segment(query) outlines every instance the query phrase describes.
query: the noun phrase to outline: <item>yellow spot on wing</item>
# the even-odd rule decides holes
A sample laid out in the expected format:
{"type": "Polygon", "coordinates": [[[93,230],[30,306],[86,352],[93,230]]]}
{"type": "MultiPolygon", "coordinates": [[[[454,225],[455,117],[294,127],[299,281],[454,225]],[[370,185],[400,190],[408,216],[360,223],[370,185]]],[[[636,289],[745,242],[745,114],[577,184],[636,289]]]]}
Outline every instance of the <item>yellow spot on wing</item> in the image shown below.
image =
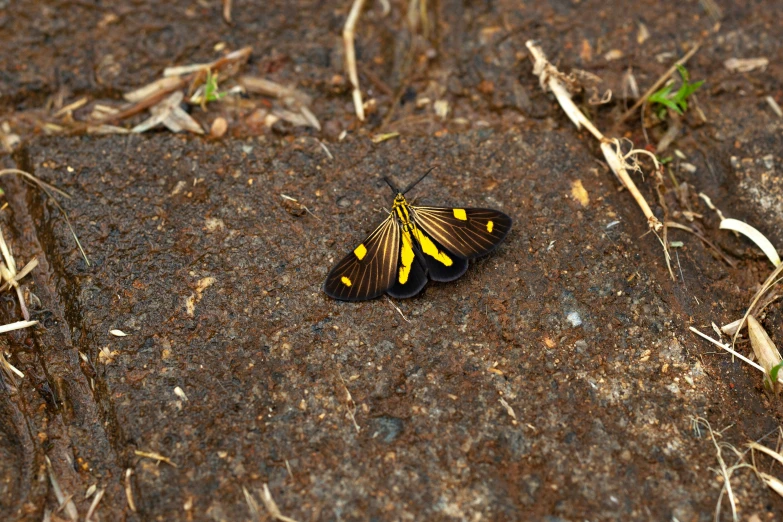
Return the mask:
{"type": "Polygon", "coordinates": [[[407,282],[414,258],[414,254],[410,232],[404,230],[402,237],[401,260],[401,265],[399,269],[399,283],[404,284],[407,282]]]}
{"type": "Polygon", "coordinates": [[[344,276],[341,278],[341,282],[345,285],[349,287],[353,284],[352,283],[350,279],[348,277],[344,276]]]}
{"type": "Polygon", "coordinates": [[[493,221],[489,220],[486,227],[487,228],[487,232],[491,233],[493,230],[494,225],[493,221]]]}
{"type": "Polygon", "coordinates": [[[464,209],[455,208],[454,210],[453,208],[453,214],[455,218],[461,220],[466,221],[467,217],[466,213],[464,209]]]}
{"type": "Polygon", "coordinates": [[[360,244],[354,251],[354,253],[358,259],[359,260],[361,261],[365,256],[367,252],[367,251],[366,247],[362,244],[360,244]]]}
{"type": "Polygon", "coordinates": [[[418,229],[414,229],[414,234],[416,238],[421,246],[423,252],[427,255],[431,256],[446,266],[451,266],[453,263],[452,259],[447,255],[441,251],[439,251],[437,247],[430,238],[425,235],[418,229]]]}

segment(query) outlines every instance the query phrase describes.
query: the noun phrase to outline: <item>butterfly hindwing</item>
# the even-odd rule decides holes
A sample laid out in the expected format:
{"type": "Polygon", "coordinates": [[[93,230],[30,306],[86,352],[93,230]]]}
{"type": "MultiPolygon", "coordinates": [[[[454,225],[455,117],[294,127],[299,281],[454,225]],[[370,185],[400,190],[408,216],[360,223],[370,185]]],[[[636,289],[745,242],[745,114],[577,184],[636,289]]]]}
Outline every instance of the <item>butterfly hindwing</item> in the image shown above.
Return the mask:
{"type": "Polygon", "coordinates": [[[366,240],[339,262],[328,275],[324,287],[325,294],[336,299],[350,301],[371,299],[379,296],[391,288],[397,280],[397,269],[400,250],[400,228],[394,217],[390,216],[369,235],[366,240]]]}
{"type": "Polygon", "coordinates": [[[427,267],[429,278],[435,281],[444,282],[452,281],[458,278],[464,274],[468,267],[468,262],[465,258],[454,255],[433,239],[425,232],[422,227],[417,227],[412,231],[427,267]]]}
{"type": "Polygon", "coordinates": [[[399,264],[395,279],[394,285],[388,290],[388,294],[396,298],[406,298],[414,296],[420,292],[426,284],[428,280],[427,273],[427,265],[424,260],[424,256],[412,236],[411,232],[403,229],[401,233],[399,252],[399,264]]]}
{"type": "Polygon", "coordinates": [[[442,246],[446,251],[463,259],[471,259],[491,252],[505,238],[511,227],[511,218],[504,213],[490,209],[434,207],[411,207],[413,217],[417,225],[438,244],[442,246]]]}

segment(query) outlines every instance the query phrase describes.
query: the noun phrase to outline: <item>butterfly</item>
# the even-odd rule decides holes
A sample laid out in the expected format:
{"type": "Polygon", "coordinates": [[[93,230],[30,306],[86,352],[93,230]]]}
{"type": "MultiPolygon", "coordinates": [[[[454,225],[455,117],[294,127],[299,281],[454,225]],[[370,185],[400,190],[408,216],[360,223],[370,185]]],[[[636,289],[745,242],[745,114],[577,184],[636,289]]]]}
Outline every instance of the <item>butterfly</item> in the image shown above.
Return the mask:
{"type": "Polygon", "coordinates": [[[418,295],[430,279],[441,282],[453,281],[463,275],[467,269],[469,260],[489,253],[501,243],[511,229],[512,221],[508,215],[494,209],[420,206],[409,205],[404,195],[429,174],[430,170],[404,190],[397,190],[388,178],[383,178],[395,194],[390,214],[362,243],[335,265],[328,275],[323,287],[325,293],[335,299],[349,301],[370,300],[385,293],[396,298],[407,298],[418,295]]]}

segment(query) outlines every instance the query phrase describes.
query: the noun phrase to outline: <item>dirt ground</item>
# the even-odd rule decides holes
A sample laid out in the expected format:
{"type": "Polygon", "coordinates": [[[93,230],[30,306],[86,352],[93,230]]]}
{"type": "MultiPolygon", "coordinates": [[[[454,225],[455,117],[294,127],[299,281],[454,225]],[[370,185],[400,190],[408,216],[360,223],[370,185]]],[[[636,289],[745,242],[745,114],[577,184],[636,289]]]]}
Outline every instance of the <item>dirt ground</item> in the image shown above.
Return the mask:
{"type": "MultiPolygon", "coordinates": [[[[714,337],[713,327],[738,319],[773,266],[750,241],[718,228],[720,217],[697,195],[704,192],[726,216],[744,220],[783,247],[783,123],[766,98],[783,105],[783,34],[776,3],[563,1],[533,3],[432,0],[428,2],[367,2],[357,29],[357,62],[368,118],[357,121],[344,64],[342,33],[350,2],[234,2],[229,25],[218,2],[0,2],[0,132],[7,147],[0,166],[24,169],[71,194],[61,202],[90,260],[82,258],[60,209],[38,189],[13,176],[4,176],[0,227],[20,267],[35,256],[40,264],[22,281],[35,327],[1,335],[3,351],[25,378],[2,376],[0,398],[0,517],[4,520],[70,520],[84,520],[97,492],[103,492],[91,520],[274,520],[262,499],[265,486],[282,514],[295,520],[659,520],[696,521],[733,518],[720,473],[720,457],[731,467],[750,440],[775,447],[783,408],[763,387],[760,373],[688,332],[691,325],[714,337]],[[382,220],[392,201],[384,174],[405,185],[433,165],[438,167],[409,194],[421,203],[498,208],[515,220],[504,244],[454,283],[432,283],[416,298],[348,303],[331,300],[320,290],[328,270],[382,220]],[[266,118],[281,102],[253,93],[187,109],[207,129],[220,116],[229,130],[219,138],[156,129],[142,134],[93,135],[79,126],[98,103],[120,107],[123,94],[158,79],[166,67],[206,62],[248,45],[253,51],[243,71],[305,92],[322,130],[266,118]],[[573,126],[534,75],[525,42],[536,38],[561,71],[583,70],[602,80],[576,99],[602,129],[673,160],[660,188],[649,174],[634,176],[657,216],[691,225],[717,246],[713,250],[689,233],[670,229],[675,279],[670,278],[659,243],[630,197],[603,162],[596,140],[573,126]],[[696,43],[701,47],[686,65],[693,80],[705,80],[667,150],[655,150],[668,124],[642,122],[639,112],[621,124],[629,67],[642,93],[696,43]],[[763,58],[769,65],[749,72],[732,72],[723,63],[730,58],[763,58]],[[601,106],[587,100],[609,89],[614,97],[601,106]],[[88,103],[66,114],[59,109],[83,97],[88,103]]],[[[780,520],[783,500],[745,467],[730,480],[739,521],[780,520]]],[[[773,340],[783,343],[783,310],[777,301],[759,319],[773,340]]],[[[2,324],[22,319],[15,293],[0,296],[2,324]]],[[[757,455],[758,469],[783,479],[783,470],[757,455]]],[[[149,116],[146,112],[114,124],[129,128],[149,116]]]]}

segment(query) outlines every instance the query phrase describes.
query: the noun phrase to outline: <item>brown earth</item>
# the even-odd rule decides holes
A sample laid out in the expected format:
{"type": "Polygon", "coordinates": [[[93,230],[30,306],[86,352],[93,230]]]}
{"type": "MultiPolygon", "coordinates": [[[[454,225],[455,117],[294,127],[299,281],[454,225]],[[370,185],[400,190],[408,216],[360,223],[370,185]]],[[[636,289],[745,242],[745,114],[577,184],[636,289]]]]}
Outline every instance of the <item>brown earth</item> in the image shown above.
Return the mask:
{"type": "MultiPolygon", "coordinates": [[[[782,413],[778,398],[764,393],[760,374],[690,334],[690,324],[714,336],[710,326],[738,319],[772,266],[750,242],[718,229],[719,219],[696,194],[703,191],[726,215],[752,223],[777,245],[783,245],[783,192],[777,171],[783,155],[783,123],[765,99],[783,104],[782,33],[773,0],[707,12],[701,3],[561,1],[524,5],[514,2],[427,2],[427,23],[403,2],[367,4],[357,32],[357,58],[369,116],[363,124],[356,119],[343,66],[341,33],[350,2],[234,2],[232,25],[222,21],[220,2],[0,2],[0,120],[23,139],[2,165],[22,168],[72,194],[62,202],[91,262],[83,260],[59,209],[38,190],[13,177],[1,178],[8,206],[0,214],[3,232],[20,266],[36,255],[41,264],[23,281],[36,327],[3,335],[5,353],[24,379],[3,378],[0,408],[0,519],[11,520],[69,519],[58,504],[45,461],[83,520],[92,501],[84,495],[91,484],[105,490],[93,520],[252,520],[243,486],[259,501],[265,483],[283,514],[298,520],[712,520],[721,489],[716,450],[701,417],[715,428],[717,440],[740,448],[753,439],[774,447],[782,413]],[[728,264],[693,236],[672,229],[674,282],[640,212],[603,163],[593,137],[575,129],[533,76],[525,41],[537,38],[560,69],[589,71],[616,95],[608,105],[581,103],[601,128],[645,145],[639,114],[616,126],[624,107],[622,78],[630,66],[642,92],[698,41],[702,46],[687,66],[694,80],[705,79],[670,150],[672,174],[690,186],[683,199],[676,196],[667,173],[664,197],[672,219],[684,222],[686,207],[703,216],[693,222],[736,266],[728,264]],[[382,219],[392,200],[383,174],[406,184],[431,166],[439,167],[410,194],[423,203],[497,207],[516,220],[504,244],[452,284],[433,283],[414,299],[345,303],[331,300],[320,290],[328,269],[382,219]],[[244,72],[296,87],[309,95],[323,131],[277,122],[270,129],[252,115],[273,103],[256,95],[190,109],[207,128],[217,116],[227,118],[230,131],[221,140],[157,130],[141,135],[89,136],[53,112],[80,98],[118,104],[122,93],[154,81],[167,66],[215,60],[221,41],[227,50],[254,47],[244,72]],[[724,60],[768,57],[768,69],[730,73],[724,60]],[[580,180],[590,199],[584,206],[571,193],[580,180]],[[136,451],[163,454],[176,467],[137,455],[136,451]],[[448,101],[447,117],[435,115],[435,100],[448,101]],[[401,136],[374,144],[372,136],[393,131],[401,136]],[[280,195],[297,198],[311,213],[303,212],[280,195]],[[126,483],[137,510],[129,508],[126,483]]],[[[746,468],[731,481],[741,520],[776,520],[783,511],[783,501],[746,468]]],[[[773,303],[761,322],[780,345],[783,311],[773,303]]],[[[2,323],[22,318],[14,293],[2,295],[2,323]]],[[[651,178],[636,178],[649,202],[659,201],[651,178]]],[[[654,145],[667,128],[661,122],[647,131],[654,145]]],[[[783,477],[768,461],[759,460],[762,470],[783,477]]],[[[724,494],[720,519],[732,519],[724,494]]],[[[723,457],[732,466],[737,456],[724,446],[723,457]]],[[[73,116],[86,120],[89,105],[73,116]]]]}

